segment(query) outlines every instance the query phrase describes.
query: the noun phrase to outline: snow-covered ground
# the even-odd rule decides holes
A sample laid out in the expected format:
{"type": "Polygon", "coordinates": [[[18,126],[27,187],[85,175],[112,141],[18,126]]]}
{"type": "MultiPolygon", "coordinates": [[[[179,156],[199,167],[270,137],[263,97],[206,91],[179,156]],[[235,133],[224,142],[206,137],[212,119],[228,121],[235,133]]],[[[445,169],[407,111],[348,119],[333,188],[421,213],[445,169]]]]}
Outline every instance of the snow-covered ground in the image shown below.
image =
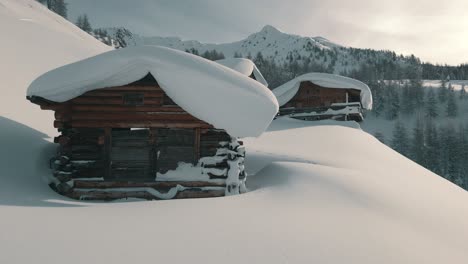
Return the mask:
{"type": "Polygon", "coordinates": [[[158,201],[95,203],[72,201],[53,192],[41,179],[49,174],[46,161],[55,148],[49,141],[56,133],[52,127],[51,114],[40,110],[25,99],[27,85],[38,75],[55,67],[105,51],[106,47],[82,34],[72,25],[47,11],[31,0],[0,0],[0,33],[6,35],[12,32],[16,34],[5,42],[0,42],[1,71],[0,88],[5,96],[0,97],[0,263],[133,263],[137,262],[184,263],[466,263],[468,238],[468,194],[460,188],[401,156],[358,128],[357,123],[324,121],[309,123],[283,118],[277,119],[261,137],[244,139],[247,151],[246,167],[250,175],[248,183],[251,192],[241,195],[218,198],[158,201]],[[20,19],[33,19],[35,23],[28,22],[20,19]]]}

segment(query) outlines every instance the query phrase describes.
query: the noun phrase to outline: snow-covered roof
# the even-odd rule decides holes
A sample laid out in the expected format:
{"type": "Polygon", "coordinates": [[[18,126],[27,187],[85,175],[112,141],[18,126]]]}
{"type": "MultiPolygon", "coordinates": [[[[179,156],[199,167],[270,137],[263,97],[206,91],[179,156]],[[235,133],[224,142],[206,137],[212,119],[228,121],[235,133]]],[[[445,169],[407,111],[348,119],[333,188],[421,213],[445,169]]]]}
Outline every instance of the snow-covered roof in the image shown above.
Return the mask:
{"type": "Polygon", "coordinates": [[[27,92],[27,96],[38,96],[56,102],[63,102],[81,95],[86,92],[102,88],[125,85],[138,80],[150,73],[154,76],[160,86],[174,102],[195,117],[208,123],[217,128],[226,130],[231,136],[242,137],[260,135],[268,126],[278,110],[278,102],[269,89],[260,83],[238,72],[219,64],[185,52],[157,46],[140,46],[111,51],[49,71],[35,80],[29,87],[27,92]]]}
{"type": "Polygon", "coordinates": [[[257,81],[268,87],[268,83],[267,82],[253,61],[243,58],[227,58],[229,59],[225,59],[217,60],[216,62],[237,71],[247,76],[251,76],[253,73],[253,75],[257,81]]]}
{"type": "Polygon", "coordinates": [[[356,89],[361,91],[360,95],[361,99],[361,103],[363,108],[370,110],[372,109],[372,96],[370,88],[362,82],[351,78],[338,75],[323,73],[308,73],[297,77],[274,89],[273,88],[273,92],[277,98],[280,106],[284,105],[294,97],[298,91],[300,86],[300,82],[308,81],[320,86],[328,88],[347,89],[356,89]]]}

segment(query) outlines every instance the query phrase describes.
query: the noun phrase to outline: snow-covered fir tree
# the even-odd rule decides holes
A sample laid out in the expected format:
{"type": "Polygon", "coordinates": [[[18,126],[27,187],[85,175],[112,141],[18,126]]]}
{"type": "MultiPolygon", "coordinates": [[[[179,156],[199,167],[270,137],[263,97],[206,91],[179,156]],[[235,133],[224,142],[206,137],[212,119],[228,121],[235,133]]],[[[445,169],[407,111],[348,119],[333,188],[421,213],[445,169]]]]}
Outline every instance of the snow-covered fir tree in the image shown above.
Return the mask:
{"type": "Polygon", "coordinates": [[[447,116],[453,118],[457,116],[458,114],[458,106],[456,100],[455,94],[453,90],[449,90],[447,102],[446,112],[447,116]]]}
{"type": "Polygon", "coordinates": [[[426,115],[430,118],[434,118],[438,116],[438,104],[434,90],[435,89],[430,88],[427,94],[427,100],[425,104],[426,115]]]}
{"type": "Polygon", "coordinates": [[[396,151],[403,155],[407,156],[408,158],[409,154],[409,139],[407,131],[403,124],[400,120],[396,120],[393,132],[393,137],[391,143],[391,147],[396,151]]]}

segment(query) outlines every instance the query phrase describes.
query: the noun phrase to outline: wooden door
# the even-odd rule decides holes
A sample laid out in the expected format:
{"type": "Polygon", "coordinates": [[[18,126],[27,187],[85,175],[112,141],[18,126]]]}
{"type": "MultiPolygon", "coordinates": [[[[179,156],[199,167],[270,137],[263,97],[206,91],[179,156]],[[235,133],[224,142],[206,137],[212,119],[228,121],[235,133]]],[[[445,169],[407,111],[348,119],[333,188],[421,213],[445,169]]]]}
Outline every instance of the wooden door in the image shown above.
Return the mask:
{"type": "Polygon", "coordinates": [[[161,173],[176,169],[180,162],[193,163],[197,161],[196,154],[197,139],[196,138],[195,129],[158,129],[156,141],[157,153],[157,165],[158,163],[157,171],[161,173]]]}
{"type": "Polygon", "coordinates": [[[119,181],[140,181],[155,180],[155,173],[156,162],[154,145],[150,139],[150,132],[148,129],[128,130],[120,130],[112,129],[112,140],[110,154],[110,167],[112,180],[119,181]]]}

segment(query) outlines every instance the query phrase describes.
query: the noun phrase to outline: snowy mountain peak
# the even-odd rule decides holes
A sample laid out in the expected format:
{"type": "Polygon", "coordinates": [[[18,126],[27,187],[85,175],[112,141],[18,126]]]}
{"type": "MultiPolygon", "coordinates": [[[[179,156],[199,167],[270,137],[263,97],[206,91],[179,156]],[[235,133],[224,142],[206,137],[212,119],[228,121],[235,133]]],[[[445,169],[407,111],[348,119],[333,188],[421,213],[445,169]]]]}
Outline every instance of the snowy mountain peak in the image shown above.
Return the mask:
{"type": "Polygon", "coordinates": [[[261,30],[261,31],[257,33],[271,34],[274,34],[283,33],[282,31],[275,27],[271,25],[265,25],[261,30]]]}

